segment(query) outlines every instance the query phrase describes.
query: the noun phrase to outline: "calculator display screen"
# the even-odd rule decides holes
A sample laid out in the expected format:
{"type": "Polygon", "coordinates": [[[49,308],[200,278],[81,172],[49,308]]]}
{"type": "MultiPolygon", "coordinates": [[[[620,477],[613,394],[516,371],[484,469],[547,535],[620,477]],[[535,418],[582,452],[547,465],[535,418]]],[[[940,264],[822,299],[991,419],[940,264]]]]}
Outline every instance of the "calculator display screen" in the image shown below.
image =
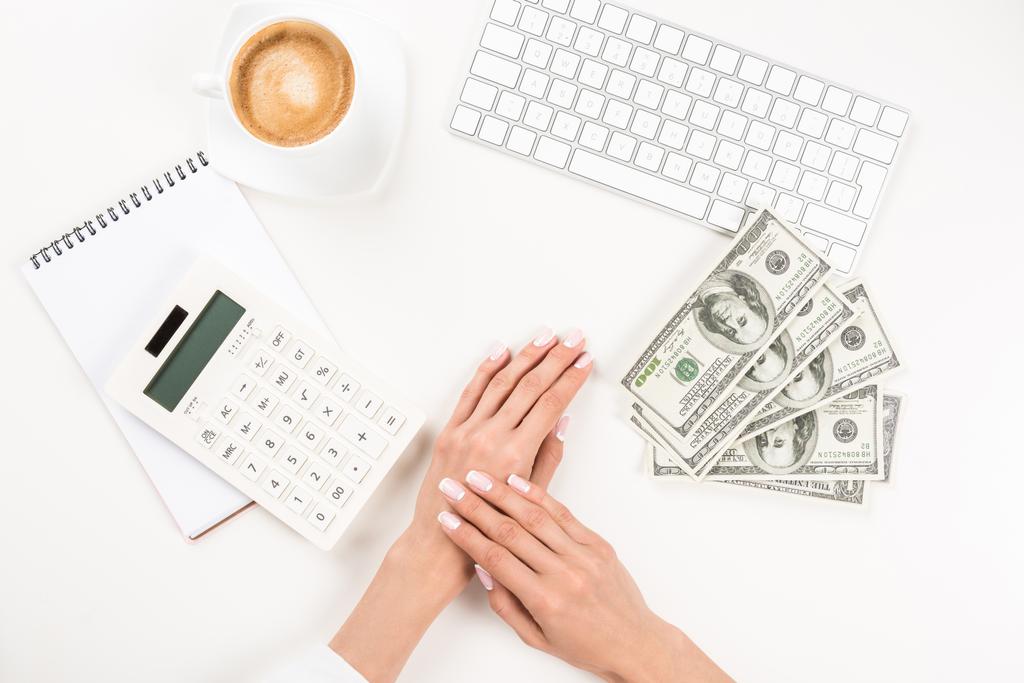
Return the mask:
{"type": "Polygon", "coordinates": [[[145,389],[143,393],[168,411],[173,411],[246,311],[242,306],[218,290],[211,298],[197,318],[145,389]]]}

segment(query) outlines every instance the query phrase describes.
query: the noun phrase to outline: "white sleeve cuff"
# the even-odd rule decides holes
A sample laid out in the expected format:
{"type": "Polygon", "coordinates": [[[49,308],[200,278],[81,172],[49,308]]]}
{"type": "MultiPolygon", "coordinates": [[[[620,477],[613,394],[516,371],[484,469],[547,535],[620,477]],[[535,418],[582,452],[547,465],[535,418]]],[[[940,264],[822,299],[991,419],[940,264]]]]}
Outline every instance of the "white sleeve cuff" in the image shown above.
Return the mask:
{"type": "Polygon", "coordinates": [[[278,668],[262,679],[260,683],[367,683],[364,677],[357,672],[346,660],[325,645],[321,644],[304,652],[301,656],[297,657],[278,668]]]}

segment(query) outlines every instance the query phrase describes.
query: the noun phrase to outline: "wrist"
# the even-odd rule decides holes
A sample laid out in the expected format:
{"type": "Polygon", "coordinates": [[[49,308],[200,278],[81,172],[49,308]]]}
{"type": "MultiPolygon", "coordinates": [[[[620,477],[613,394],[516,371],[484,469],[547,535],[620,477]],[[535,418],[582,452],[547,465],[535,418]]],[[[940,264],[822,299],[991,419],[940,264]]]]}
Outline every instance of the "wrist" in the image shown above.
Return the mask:
{"type": "Polygon", "coordinates": [[[435,521],[430,525],[415,521],[403,532],[387,552],[382,565],[390,570],[407,576],[420,591],[426,586],[429,597],[445,606],[463,590],[473,575],[472,565],[468,558],[445,536],[435,521]]]}
{"type": "Polygon", "coordinates": [[[643,629],[645,636],[630,650],[631,656],[624,658],[623,667],[606,678],[611,681],[626,681],[630,683],[653,683],[670,680],[686,683],[706,683],[732,681],[696,644],[679,629],[652,613],[649,628],[643,629]]]}

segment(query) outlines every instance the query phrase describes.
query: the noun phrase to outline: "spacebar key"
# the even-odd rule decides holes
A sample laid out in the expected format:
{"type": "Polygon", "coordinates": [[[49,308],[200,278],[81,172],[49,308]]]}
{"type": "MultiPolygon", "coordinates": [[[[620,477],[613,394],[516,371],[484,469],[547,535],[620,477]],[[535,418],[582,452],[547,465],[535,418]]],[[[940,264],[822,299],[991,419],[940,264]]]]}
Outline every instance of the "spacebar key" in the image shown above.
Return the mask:
{"type": "Polygon", "coordinates": [[[577,148],[567,169],[573,173],[596,182],[698,219],[703,219],[709,203],[707,196],[577,148]]]}

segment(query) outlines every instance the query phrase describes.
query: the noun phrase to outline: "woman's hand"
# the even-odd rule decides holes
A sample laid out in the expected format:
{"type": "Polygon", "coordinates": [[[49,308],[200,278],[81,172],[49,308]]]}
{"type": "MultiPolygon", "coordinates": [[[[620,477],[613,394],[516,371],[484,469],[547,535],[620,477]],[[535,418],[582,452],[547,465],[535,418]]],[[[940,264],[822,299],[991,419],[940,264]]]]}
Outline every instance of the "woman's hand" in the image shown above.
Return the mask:
{"type": "Polygon", "coordinates": [[[680,631],[657,616],[647,606],[635,583],[606,541],[578,521],[565,506],[551,498],[539,485],[513,473],[506,484],[481,471],[473,470],[464,476],[469,488],[448,477],[439,486],[457,514],[444,510],[437,517],[448,536],[477,563],[477,573],[488,592],[492,608],[528,644],[612,681],[726,681],[731,680],[680,631]]]}

